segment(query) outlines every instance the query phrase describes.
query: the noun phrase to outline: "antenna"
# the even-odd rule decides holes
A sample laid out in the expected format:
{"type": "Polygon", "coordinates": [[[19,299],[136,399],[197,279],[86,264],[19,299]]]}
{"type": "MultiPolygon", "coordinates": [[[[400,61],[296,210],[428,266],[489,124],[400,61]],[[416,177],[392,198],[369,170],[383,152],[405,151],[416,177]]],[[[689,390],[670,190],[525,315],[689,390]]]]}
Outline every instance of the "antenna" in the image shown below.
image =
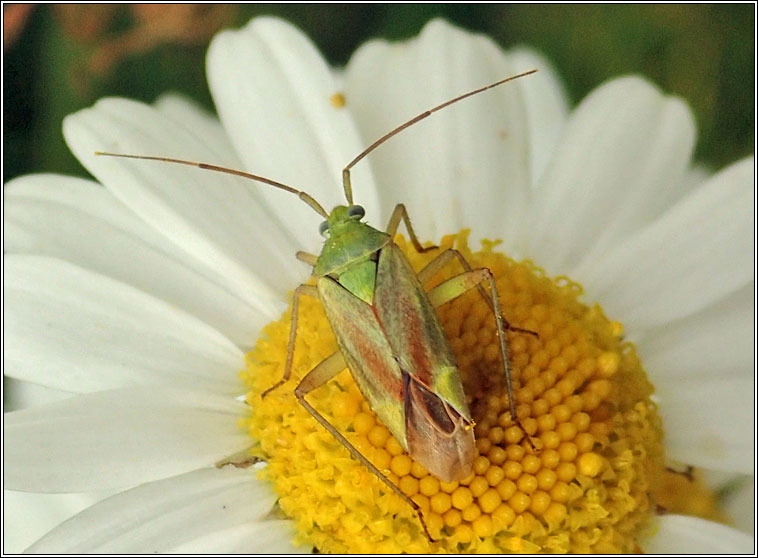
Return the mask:
{"type": "MultiPolygon", "coordinates": [[[[350,175],[350,169],[379,146],[397,134],[434,113],[462,100],[516,79],[530,75],[538,71],[536,68],[501,80],[458,96],[432,108],[416,116],[392,130],[374,142],[356,157],[342,171],[344,192],[349,205],[353,205],[353,199],[350,175]]],[[[305,192],[276,181],[261,176],[216,165],[207,163],[164,157],[98,152],[94,155],[157,161],[193,166],[201,169],[229,174],[264,183],[297,195],[302,200],[323,217],[328,219],[329,215],[326,211],[312,196],[305,192]]]]}
{"type": "Polygon", "coordinates": [[[361,160],[382,144],[405,129],[422,120],[434,113],[459,101],[516,79],[530,75],[539,71],[533,68],[532,70],[515,75],[463,94],[434,107],[416,116],[392,130],[374,142],[350,162],[343,170],[343,185],[346,197],[349,204],[353,204],[352,190],[350,178],[350,169],[361,160]]]}
{"type": "Polygon", "coordinates": [[[264,183],[297,195],[300,199],[306,203],[318,213],[326,219],[330,216],[321,205],[309,194],[273,180],[260,176],[245,172],[211,164],[186,160],[164,157],[122,154],[97,151],[94,155],[157,161],[181,164],[196,167],[201,169],[229,174],[245,178],[264,183]]]}

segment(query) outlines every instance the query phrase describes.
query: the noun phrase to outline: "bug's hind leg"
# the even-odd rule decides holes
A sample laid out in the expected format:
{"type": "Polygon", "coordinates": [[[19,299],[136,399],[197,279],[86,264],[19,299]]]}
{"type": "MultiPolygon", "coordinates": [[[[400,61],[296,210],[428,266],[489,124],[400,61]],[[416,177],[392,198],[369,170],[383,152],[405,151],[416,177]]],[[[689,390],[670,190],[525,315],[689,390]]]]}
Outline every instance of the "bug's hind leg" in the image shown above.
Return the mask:
{"type": "MultiPolygon", "coordinates": [[[[536,332],[510,326],[502,315],[499,302],[494,276],[488,268],[480,268],[473,270],[458,252],[463,264],[468,270],[445,281],[428,292],[429,300],[435,308],[440,306],[458,297],[476,286],[485,297],[495,318],[497,333],[504,370],[504,374],[509,401],[509,409],[512,421],[521,429],[533,451],[536,449],[529,435],[516,415],[509,358],[505,336],[505,330],[510,329],[516,331],[526,332],[537,336],[536,332]],[[481,286],[484,281],[488,282],[490,289],[489,295],[481,286]]],[[[422,272],[423,274],[433,263],[437,269],[432,269],[431,275],[443,267],[456,254],[446,255],[453,250],[443,253],[426,267],[422,272]]]]}
{"type": "Polygon", "coordinates": [[[313,417],[349,451],[353,457],[359,461],[415,510],[418,516],[427,537],[432,543],[434,541],[429,532],[420,507],[417,503],[410,499],[407,495],[373,464],[353,445],[322,415],[306,401],[305,396],[310,392],[324,384],[345,368],[347,363],[339,350],[313,368],[302,380],[295,390],[295,395],[298,400],[313,417]]]}

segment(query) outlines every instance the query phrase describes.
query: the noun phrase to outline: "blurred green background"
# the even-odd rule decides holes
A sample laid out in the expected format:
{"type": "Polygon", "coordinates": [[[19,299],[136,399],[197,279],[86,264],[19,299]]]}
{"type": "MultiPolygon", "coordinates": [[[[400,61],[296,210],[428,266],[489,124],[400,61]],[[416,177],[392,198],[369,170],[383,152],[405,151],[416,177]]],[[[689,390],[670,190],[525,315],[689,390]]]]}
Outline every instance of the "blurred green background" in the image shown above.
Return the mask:
{"type": "Polygon", "coordinates": [[[402,39],[415,35],[428,20],[440,16],[465,28],[486,33],[505,48],[525,43],[543,52],[556,68],[574,104],[604,80],[626,73],[641,73],[667,91],[684,97],[695,111],[699,135],[696,158],[715,170],[754,151],[754,4],[630,5],[478,5],[474,4],[214,5],[4,5],[4,180],[29,172],[44,171],[87,175],[65,146],[61,133],[61,118],[107,95],[127,96],[149,102],[167,90],[183,92],[211,109],[212,104],[205,80],[204,59],[209,40],[220,27],[238,27],[257,14],[279,15],[304,29],[333,65],[344,65],[355,48],[370,38],[402,39]]]}

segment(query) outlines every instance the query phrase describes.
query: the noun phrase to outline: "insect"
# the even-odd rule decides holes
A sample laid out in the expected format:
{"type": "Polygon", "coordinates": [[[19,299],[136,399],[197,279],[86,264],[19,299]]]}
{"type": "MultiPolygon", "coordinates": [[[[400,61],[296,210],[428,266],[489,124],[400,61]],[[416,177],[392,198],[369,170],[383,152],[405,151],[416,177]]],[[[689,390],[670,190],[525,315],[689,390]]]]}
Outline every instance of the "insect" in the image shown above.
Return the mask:
{"type": "MultiPolygon", "coordinates": [[[[296,258],[312,266],[316,285],[299,285],[294,292],[287,355],[282,378],[263,393],[263,398],[290,379],[292,368],[300,299],[304,296],[316,297],[321,301],[340,348],[307,373],[295,389],[295,396],[310,414],[360,461],[416,511],[428,538],[432,540],[419,506],[363,455],[307,401],[306,395],[327,382],[347,367],[370,406],[410,456],[443,481],[461,480],[472,472],[475,455],[474,426],[454,356],[434,309],[476,287],[494,312],[509,401],[514,402],[505,336],[507,330],[535,333],[510,326],[501,314],[494,277],[487,268],[472,269],[461,253],[454,249],[444,250],[417,274],[393,240],[401,222],[405,223],[412,245],[420,253],[437,247],[422,247],[413,229],[405,205],[397,204],[384,232],[363,222],[365,209],[353,203],[350,169],[388,139],[435,112],[466,98],[537,71],[531,70],[466,93],[422,113],[391,131],[369,146],[343,169],[342,178],[347,205],[338,205],[329,213],[310,194],[267,178],[214,165],[170,158],[97,152],[103,155],[177,163],[235,175],[262,182],[295,194],[325,219],[320,228],[325,241],[320,255],[298,252],[296,258]],[[421,285],[456,258],[464,271],[426,292],[421,285]]],[[[510,404],[511,419],[520,426],[514,407],[510,404]]]]}

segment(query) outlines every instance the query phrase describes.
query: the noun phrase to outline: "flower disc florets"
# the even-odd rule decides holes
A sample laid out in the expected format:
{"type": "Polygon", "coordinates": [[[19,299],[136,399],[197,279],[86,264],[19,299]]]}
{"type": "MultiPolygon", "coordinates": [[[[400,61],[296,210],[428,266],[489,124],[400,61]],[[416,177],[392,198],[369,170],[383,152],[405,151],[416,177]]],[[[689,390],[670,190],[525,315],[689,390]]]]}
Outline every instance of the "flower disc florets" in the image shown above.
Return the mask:
{"type": "MultiPolygon", "coordinates": [[[[347,370],[308,395],[308,401],[419,506],[436,542],[430,544],[413,509],[361,464],[299,405],[292,391],[301,377],[338,348],[318,301],[304,297],[300,306],[292,381],[261,400],[260,393],[282,377],[291,314],[266,327],[242,375],[250,387],[248,398],[253,413],[248,432],[258,443],[253,451],[269,463],[262,475],[274,482],[282,512],[296,520],[300,536],[324,552],[633,552],[653,507],[650,494],[663,473],[660,420],[650,397],[652,391],[631,344],[623,342],[621,324],[608,320],[598,306],[588,307],[578,301],[582,288],[565,278],[551,280],[530,262],[518,263],[493,250],[495,243],[485,242],[481,252],[469,251],[466,232],[443,238],[441,249],[456,245],[473,267],[488,267],[495,276],[503,313],[512,326],[537,332],[538,336],[511,330],[507,335],[516,409],[523,431],[511,418],[494,318],[481,293],[474,289],[440,308],[438,314],[454,351],[474,420],[477,451],[472,475],[459,482],[443,483],[413,460],[374,415],[347,370]]],[[[419,255],[399,237],[397,241],[417,270],[440,252],[419,255]]],[[[427,289],[462,271],[453,263],[426,284],[427,289]]]]}

